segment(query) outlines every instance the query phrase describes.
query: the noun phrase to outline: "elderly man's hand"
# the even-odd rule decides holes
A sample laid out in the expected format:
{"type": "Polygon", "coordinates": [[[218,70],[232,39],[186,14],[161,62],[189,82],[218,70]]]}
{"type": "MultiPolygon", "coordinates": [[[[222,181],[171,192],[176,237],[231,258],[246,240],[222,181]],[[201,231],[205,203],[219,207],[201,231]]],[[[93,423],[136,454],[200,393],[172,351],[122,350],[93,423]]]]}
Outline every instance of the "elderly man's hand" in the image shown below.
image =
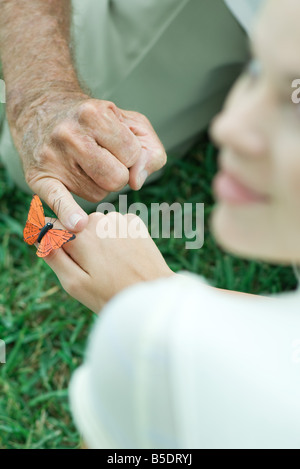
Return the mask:
{"type": "Polygon", "coordinates": [[[26,180],[30,188],[40,196],[56,213],[65,227],[75,231],[83,230],[88,221],[87,216],[72,197],[71,192],[89,201],[97,202],[103,199],[108,193],[120,190],[128,183],[132,189],[139,190],[148,176],[162,167],[166,161],[166,155],[163,147],[148,119],[140,113],[121,110],[111,102],[93,99],[77,91],[71,92],[54,92],[33,100],[29,106],[20,112],[12,112],[12,117],[15,113],[18,117],[14,119],[8,116],[13,137],[22,159],[26,180]]]}
{"type": "Polygon", "coordinates": [[[74,200],[70,192],[95,203],[103,199],[108,192],[117,191],[128,183],[135,190],[140,188],[148,175],[165,165],[166,155],[162,145],[148,120],[139,113],[120,110],[111,102],[92,99],[83,91],[74,67],[70,47],[71,41],[71,0],[0,0],[0,51],[3,73],[6,84],[6,112],[13,139],[22,160],[27,184],[56,212],[65,228],[80,232],[88,222],[88,217],[74,200]]]}

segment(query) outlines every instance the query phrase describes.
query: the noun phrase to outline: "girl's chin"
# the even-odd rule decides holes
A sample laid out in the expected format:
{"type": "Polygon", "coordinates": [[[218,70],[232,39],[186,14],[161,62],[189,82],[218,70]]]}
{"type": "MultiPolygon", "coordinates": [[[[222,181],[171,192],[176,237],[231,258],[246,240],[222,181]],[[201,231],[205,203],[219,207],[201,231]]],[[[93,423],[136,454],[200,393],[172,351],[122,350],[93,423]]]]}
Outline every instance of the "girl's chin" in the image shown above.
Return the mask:
{"type": "Polygon", "coordinates": [[[298,264],[300,265],[300,244],[298,255],[295,249],[295,242],[286,243],[281,241],[284,236],[274,236],[281,231],[276,229],[271,222],[272,218],[269,212],[264,211],[262,207],[253,207],[249,210],[234,208],[229,205],[218,203],[213,210],[211,221],[211,227],[212,233],[218,245],[227,252],[236,256],[246,259],[277,264],[290,265],[296,262],[295,259],[299,258],[298,264]]]}
{"type": "Polygon", "coordinates": [[[238,209],[226,204],[218,203],[215,207],[212,214],[211,225],[212,232],[219,246],[226,251],[232,254],[243,258],[256,259],[258,258],[258,251],[260,246],[259,241],[259,234],[254,232],[254,229],[256,225],[251,222],[252,216],[248,220],[243,217],[238,216],[238,209]]]}

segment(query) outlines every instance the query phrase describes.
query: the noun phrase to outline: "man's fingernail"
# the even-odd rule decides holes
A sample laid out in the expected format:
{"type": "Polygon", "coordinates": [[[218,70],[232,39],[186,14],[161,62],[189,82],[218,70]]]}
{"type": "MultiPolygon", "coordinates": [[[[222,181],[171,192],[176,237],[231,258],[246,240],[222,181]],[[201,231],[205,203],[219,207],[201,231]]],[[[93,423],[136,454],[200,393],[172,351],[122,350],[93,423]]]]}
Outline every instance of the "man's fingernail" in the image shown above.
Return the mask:
{"type": "Polygon", "coordinates": [[[69,220],[70,222],[70,226],[73,228],[71,229],[75,228],[79,221],[82,220],[83,217],[81,215],[77,214],[73,214],[73,216],[72,214],[69,220]]]}
{"type": "Polygon", "coordinates": [[[138,182],[139,188],[141,188],[145,182],[148,176],[148,174],[147,170],[143,170],[139,175],[138,182]]]}

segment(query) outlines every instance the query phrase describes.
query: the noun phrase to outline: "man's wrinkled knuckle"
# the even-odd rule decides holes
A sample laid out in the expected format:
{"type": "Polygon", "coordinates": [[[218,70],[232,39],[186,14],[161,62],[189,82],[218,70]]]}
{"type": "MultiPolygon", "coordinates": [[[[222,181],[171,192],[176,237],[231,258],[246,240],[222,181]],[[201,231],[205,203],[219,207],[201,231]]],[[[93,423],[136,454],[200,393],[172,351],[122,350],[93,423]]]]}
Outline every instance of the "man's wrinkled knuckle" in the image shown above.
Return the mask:
{"type": "Polygon", "coordinates": [[[63,141],[67,139],[68,139],[71,129],[70,123],[68,122],[63,121],[56,125],[52,132],[52,140],[63,141]]]}
{"type": "Polygon", "coordinates": [[[117,106],[111,101],[101,101],[102,106],[106,109],[108,110],[108,109],[115,112],[117,108],[117,106]]]}
{"type": "Polygon", "coordinates": [[[109,134],[113,135],[115,131],[115,127],[112,126],[115,122],[116,117],[111,108],[106,105],[103,105],[99,110],[98,115],[98,119],[101,126],[102,133],[108,132],[109,134]]]}
{"type": "Polygon", "coordinates": [[[80,180],[79,182],[78,180],[74,182],[74,193],[84,199],[92,203],[99,203],[107,194],[107,192],[100,187],[97,188],[94,184],[90,185],[89,181],[82,180],[80,185],[80,180]]]}
{"type": "Polygon", "coordinates": [[[98,100],[94,102],[94,107],[95,113],[96,113],[98,118],[100,118],[107,115],[110,115],[115,108],[115,106],[112,102],[103,100],[98,100]]]}
{"type": "Polygon", "coordinates": [[[124,175],[122,174],[115,175],[112,179],[108,180],[107,181],[107,190],[111,192],[115,192],[119,191],[125,187],[129,180],[129,173],[126,174],[124,171],[124,175]]]}
{"type": "Polygon", "coordinates": [[[155,154],[155,158],[159,165],[159,167],[158,169],[164,166],[167,162],[167,155],[164,149],[160,149],[159,151],[158,149],[156,156],[155,154]]]}
{"type": "Polygon", "coordinates": [[[112,167],[111,164],[107,164],[105,157],[102,160],[102,164],[99,165],[97,173],[94,173],[98,181],[102,181],[106,191],[113,192],[119,190],[124,187],[127,183],[129,179],[129,172],[127,168],[123,165],[121,167],[117,166],[112,167]]]}
{"type": "Polygon", "coordinates": [[[133,134],[129,131],[126,130],[128,129],[124,129],[123,135],[121,137],[122,141],[122,145],[126,148],[130,148],[134,146],[135,142],[135,138],[133,134]]]}
{"type": "Polygon", "coordinates": [[[80,155],[84,156],[87,160],[85,161],[90,161],[90,162],[93,166],[94,162],[94,157],[98,149],[95,140],[92,139],[86,136],[83,136],[77,143],[76,141],[77,149],[80,155]]]}
{"type": "Polygon", "coordinates": [[[159,149],[153,152],[152,151],[152,156],[148,163],[147,168],[148,166],[148,172],[151,174],[155,172],[160,170],[162,167],[166,165],[167,161],[167,156],[164,150],[163,149],[161,150],[159,149]]]}
{"type": "Polygon", "coordinates": [[[134,165],[137,161],[141,154],[141,145],[136,140],[134,136],[126,136],[123,140],[124,154],[122,160],[123,164],[128,168],[134,165]]]}
{"type": "Polygon", "coordinates": [[[94,100],[88,100],[82,103],[81,103],[78,109],[78,115],[80,120],[86,121],[93,117],[97,117],[97,111],[98,105],[96,105],[94,100]]]}
{"type": "Polygon", "coordinates": [[[47,144],[43,144],[41,148],[39,150],[35,155],[35,161],[38,166],[39,167],[44,168],[46,164],[47,163],[54,160],[56,156],[55,151],[51,146],[47,144]]]}
{"type": "Polygon", "coordinates": [[[134,146],[132,150],[132,160],[133,164],[136,163],[141,156],[142,152],[142,148],[139,142],[135,142],[134,146]]]}
{"type": "Polygon", "coordinates": [[[139,155],[137,152],[134,152],[126,151],[122,157],[122,163],[128,168],[129,168],[135,164],[138,159],[139,155]]]}

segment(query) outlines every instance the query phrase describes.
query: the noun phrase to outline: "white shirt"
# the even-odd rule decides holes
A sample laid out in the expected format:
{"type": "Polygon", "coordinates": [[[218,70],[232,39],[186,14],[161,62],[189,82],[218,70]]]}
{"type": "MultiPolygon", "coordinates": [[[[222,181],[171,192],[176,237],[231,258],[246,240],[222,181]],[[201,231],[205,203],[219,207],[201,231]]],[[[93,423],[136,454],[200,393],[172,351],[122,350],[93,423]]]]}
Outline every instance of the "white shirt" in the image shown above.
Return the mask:
{"type": "Polygon", "coordinates": [[[100,315],[90,339],[87,356],[84,365],[75,372],[70,387],[71,406],[76,423],[89,447],[94,448],[289,448],[300,449],[300,292],[279,295],[273,298],[253,297],[225,293],[210,287],[199,277],[178,275],[171,278],[137,285],[121,293],[110,302],[100,315]]]}

